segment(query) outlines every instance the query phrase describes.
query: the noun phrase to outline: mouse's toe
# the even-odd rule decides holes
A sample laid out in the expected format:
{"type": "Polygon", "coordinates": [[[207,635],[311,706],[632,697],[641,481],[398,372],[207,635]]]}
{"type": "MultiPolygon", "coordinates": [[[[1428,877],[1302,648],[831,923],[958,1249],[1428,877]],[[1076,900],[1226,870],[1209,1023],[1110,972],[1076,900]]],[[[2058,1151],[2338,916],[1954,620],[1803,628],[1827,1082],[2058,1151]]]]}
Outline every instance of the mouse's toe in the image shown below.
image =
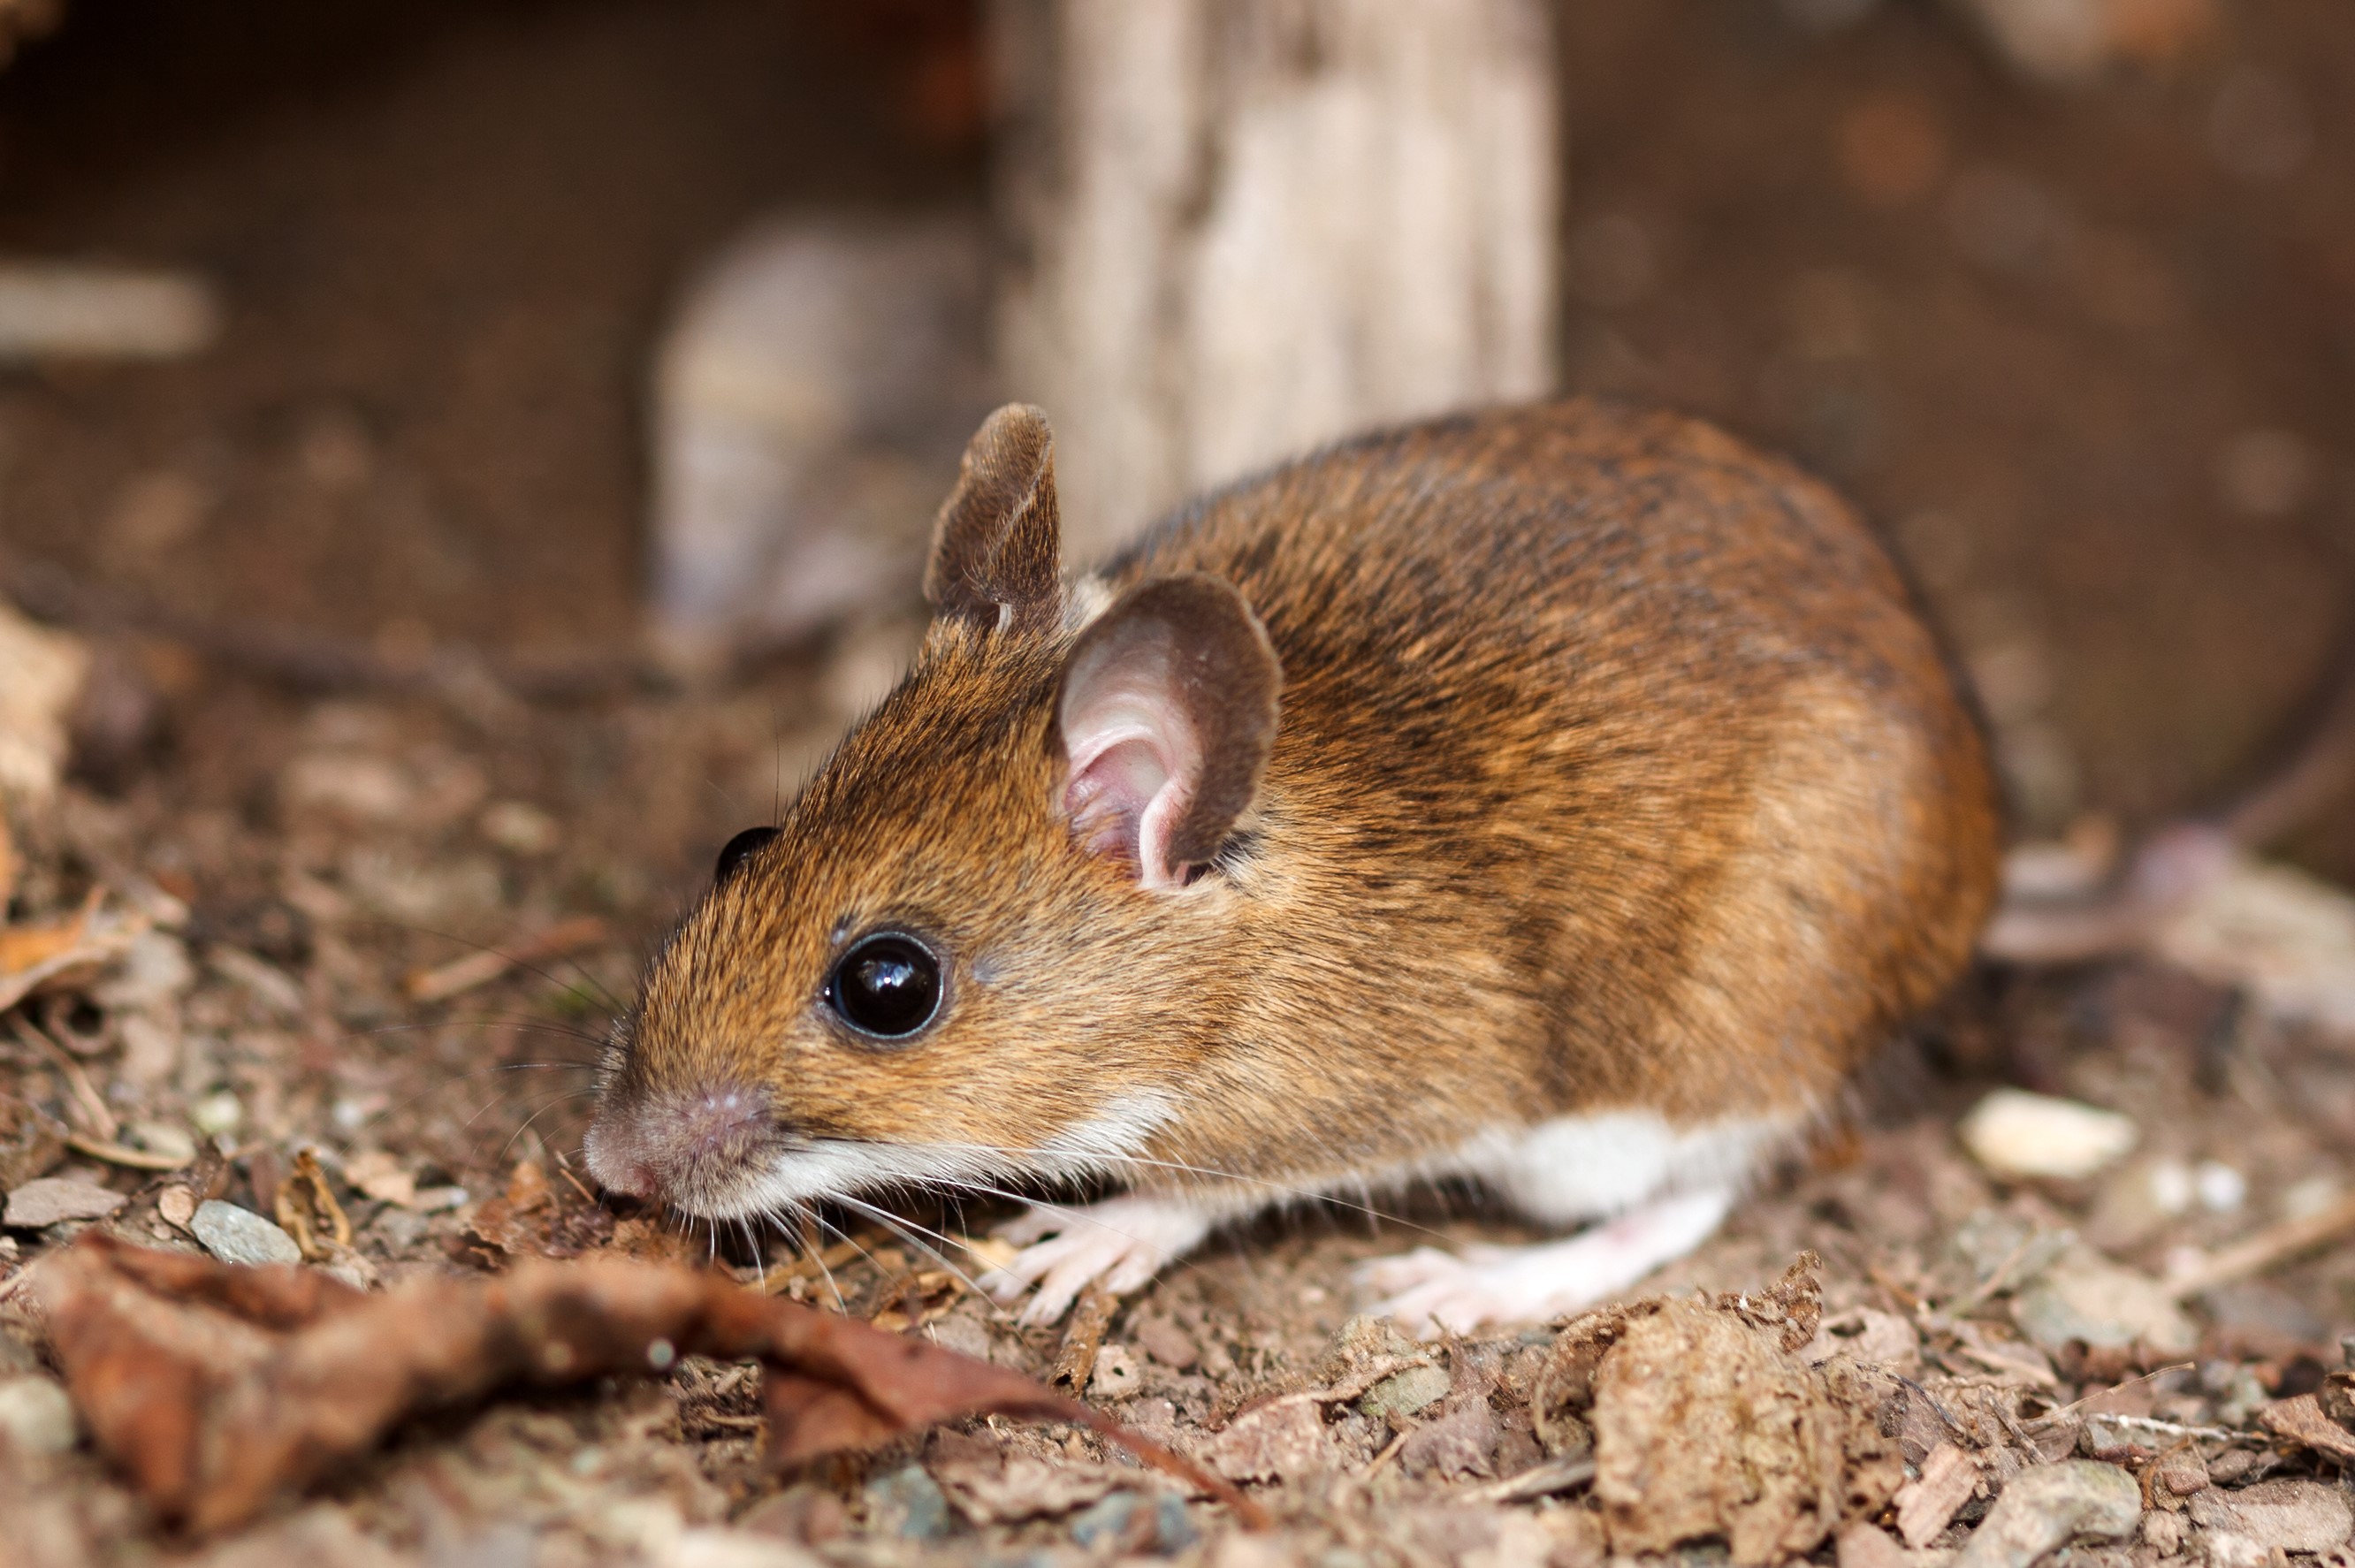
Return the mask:
{"type": "Polygon", "coordinates": [[[1147,1285],[1163,1265],[1189,1249],[1208,1232],[1212,1220],[1198,1207],[1172,1200],[1131,1196],[1080,1207],[1039,1205],[996,1232],[1002,1238],[1027,1246],[1003,1267],[992,1271],[978,1283],[1001,1304],[1010,1305],[1027,1291],[1036,1291],[1019,1314],[1023,1323],[1049,1325],[1060,1319],[1084,1289],[1098,1284],[1116,1294],[1126,1294],[1147,1285]]]}

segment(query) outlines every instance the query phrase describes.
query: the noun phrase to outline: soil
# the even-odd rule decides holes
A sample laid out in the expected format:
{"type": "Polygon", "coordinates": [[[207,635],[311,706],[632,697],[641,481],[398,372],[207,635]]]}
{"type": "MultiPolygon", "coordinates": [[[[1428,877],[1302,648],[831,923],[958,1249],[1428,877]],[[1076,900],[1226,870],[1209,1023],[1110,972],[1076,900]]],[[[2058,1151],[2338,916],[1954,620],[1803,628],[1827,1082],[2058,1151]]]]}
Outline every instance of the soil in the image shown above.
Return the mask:
{"type": "MultiPolygon", "coordinates": [[[[1981,688],[2027,829],[2053,830],[2089,810],[2143,824],[2208,797],[2247,768],[2319,671],[2355,592],[2355,458],[2342,415],[2355,387],[2355,25],[2337,0],[2239,6],[2214,52],[2065,93],[2015,80],[1938,6],[1890,1],[1830,32],[1736,0],[1587,0],[1561,11],[1571,178],[1563,342],[1569,385],[1691,407],[1799,454],[1880,517],[1981,688]]],[[[0,77],[0,249],[193,267],[223,290],[229,325],[218,349],[186,363],[0,374],[0,566],[45,565],[144,605],[228,624],[359,642],[383,653],[613,654],[635,638],[646,357],[679,279],[741,224],[774,208],[979,201],[982,167],[966,22],[918,3],[867,25],[808,5],[688,0],[172,6],[167,0],[85,0],[0,77]]],[[[136,874],[187,903],[186,983],[39,1012],[123,1121],[226,1135],[225,1199],[267,1214],[294,1149],[318,1146],[378,1277],[608,1239],[475,1230],[487,1199],[575,1174],[586,1069],[648,951],[733,830],[762,818],[888,671],[905,631],[890,614],[714,693],[625,690],[579,701],[290,690],[154,637],[98,638],[110,699],[16,900],[28,918],[136,874]],[[590,914],[604,937],[440,1004],[410,1000],[410,976],[590,914]],[[368,1197],[351,1162],[373,1153],[455,1208],[368,1197]]],[[[2331,1200],[2355,1135],[2355,1056],[2180,973],[2131,962],[2062,975],[1988,974],[1879,1072],[1858,1115],[1646,1290],[1764,1286],[1804,1248],[1824,1257],[1824,1310],[1911,1323],[1925,1381],[2053,1408],[2169,1359],[2021,1337],[2026,1276],[1988,1285],[1984,1238],[2061,1232],[2140,1275],[2331,1200]],[[2132,1115],[2143,1141],[2122,1170],[2085,1182],[1998,1182],[1956,1147],[1954,1119],[1998,1080],[2071,1095],[2132,1115]],[[2147,1202],[2159,1164],[2205,1181],[2171,1213],[2147,1202]]],[[[782,1484],[758,1464],[755,1394],[734,1368],[690,1362],[668,1378],[446,1414],[250,1538],[258,1562],[357,1530],[386,1552],[473,1561],[686,1561],[683,1530],[731,1521],[836,1562],[1076,1560],[1071,1511],[1013,1519],[931,1478],[979,1461],[940,1438],[782,1484]]],[[[1112,1314],[1091,1396],[1145,1430],[1206,1444],[1252,1392],[1299,1387],[1352,1313],[1351,1265],[1409,1246],[1518,1236],[1467,1192],[1412,1193],[1384,1216],[1310,1207],[1217,1244],[1112,1314]]],[[[1526,1424],[1534,1328],[1448,1348],[1449,1403],[1389,1419],[1336,1402],[1257,1483],[1285,1523],[1270,1553],[1334,1567],[1599,1552],[1580,1503],[1467,1502],[1468,1489],[1540,1457],[1526,1424]],[[1466,1411],[1481,1367],[1494,1429],[1385,1451],[1466,1411]]],[[[2191,1299],[2195,1366],[2138,1383],[2145,1417],[2248,1431],[2264,1399],[2311,1390],[2355,1320],[2355,1253],[2327,1251],[2191,1299]]],[[[757,1279],[1049,1375],[1062,1335],[1012,1328],[905,1237],[858,1224],[818,1271],[783,1236],[719,1260],[757,1279]]],[[[24,1540],[107,1561],[171,1560],[200,1548],[159,1528],[88,1446],[47,1462],[24,1540]]],[[[63,1167],[133,1198],[107,1225],[147,1245],[194,1245],[157,1208],[166,1180],[75,1156],[63,1167]]],[[[996,1422],[954,1436],[1066,1468],[1106,1457],[1083,1434],[996,1422]]],[[[0,1087],[63,1115],[71,1086],[22,1040],[1,1040],[0,1087]]],[[[2201,1439],[2218,1475],[2313,1475],[2311,1455],[2201,1439]]],[[[2339,814],[2294,846],[2314,869],[2355,877],[2355,815],[2339,814]]],[[[6,1234],[4,1275],[71,1235],[71,1223],[6,1234]]],[[[1198,1503],[1184,1552],[1252,1560],[1198,1503]]],[[[952,1231],[992,1217],[910,1210],[911,1221],[952,1231]]]]}

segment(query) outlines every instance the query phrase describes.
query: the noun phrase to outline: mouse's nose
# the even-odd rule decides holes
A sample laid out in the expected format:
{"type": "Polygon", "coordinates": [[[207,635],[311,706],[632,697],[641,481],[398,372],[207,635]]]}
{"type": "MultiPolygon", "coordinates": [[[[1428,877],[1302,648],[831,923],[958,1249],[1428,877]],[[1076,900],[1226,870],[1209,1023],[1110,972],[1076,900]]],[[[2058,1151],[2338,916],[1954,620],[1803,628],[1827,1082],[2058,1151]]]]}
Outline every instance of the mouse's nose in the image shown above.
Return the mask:
{"type": "Polygon", "coordinates": [[[729,1192],[752,1175],[776,1125],[766,1093],[745,1085],[722,1083],[602,1105],[583,1144],[590,1172],[609,1190],[635,1198],[657,1200],[698,1212],[725,1202],[729,1192]]]}

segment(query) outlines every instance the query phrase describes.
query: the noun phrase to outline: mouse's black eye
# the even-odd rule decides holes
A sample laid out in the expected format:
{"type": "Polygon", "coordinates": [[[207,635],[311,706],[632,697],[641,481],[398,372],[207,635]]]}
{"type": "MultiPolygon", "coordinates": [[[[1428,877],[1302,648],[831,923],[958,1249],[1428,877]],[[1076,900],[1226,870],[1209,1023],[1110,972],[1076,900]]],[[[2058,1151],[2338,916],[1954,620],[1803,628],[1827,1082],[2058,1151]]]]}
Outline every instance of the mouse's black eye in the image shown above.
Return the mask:
{"type": "Polygon", "coordinates": [[[732,837],[722,848],[718,857],[714,876],[715,885],[725,884],[754,853],[778,837],[780,830],[773,827],[758,827],[744,830],[732,837]]]}
{"type": "Polygon", "coordinates": [[[869,935],[856,943],[837,963],[826,986],[826,999],[842,1019],[863,1033],[889,1040],[903,1039],[922,1030],[937,1014],[943,989],[941,967],[933,954],[914,937],[887,931],[869,935]]]}

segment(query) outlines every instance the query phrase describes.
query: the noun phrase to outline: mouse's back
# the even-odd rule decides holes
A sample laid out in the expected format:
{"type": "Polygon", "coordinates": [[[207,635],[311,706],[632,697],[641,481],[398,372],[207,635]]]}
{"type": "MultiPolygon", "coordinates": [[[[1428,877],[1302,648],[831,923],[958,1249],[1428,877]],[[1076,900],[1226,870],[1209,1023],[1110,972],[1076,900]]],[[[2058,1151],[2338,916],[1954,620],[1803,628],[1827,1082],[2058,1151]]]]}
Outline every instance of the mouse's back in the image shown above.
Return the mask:
{"type": "Polygon", "coordinates": [[[1337,935],[1394,977],[1433,959],[1430,1001],[1460,1008],[1463,973],[1494,970],[1503,1033],[1523,1033],[1561,1109],[1636,1103],[1682,1118],[1810,1102],[1958,973],[1995,893],[1998,824],[1981,738],[1937,645],[1881,548],[1826,486],[1697,421],[1581,401],[1450,419],[1351,441],[1211,496],[1161,524],[1104,573],[1114,589],[1172,571],[1202,571],[1234,582],[1263,623],[1283,670],[1283,715],[1260,800],[1266,855],[1295,848],[1299,879],[1329,873],[1337,935]]]}

